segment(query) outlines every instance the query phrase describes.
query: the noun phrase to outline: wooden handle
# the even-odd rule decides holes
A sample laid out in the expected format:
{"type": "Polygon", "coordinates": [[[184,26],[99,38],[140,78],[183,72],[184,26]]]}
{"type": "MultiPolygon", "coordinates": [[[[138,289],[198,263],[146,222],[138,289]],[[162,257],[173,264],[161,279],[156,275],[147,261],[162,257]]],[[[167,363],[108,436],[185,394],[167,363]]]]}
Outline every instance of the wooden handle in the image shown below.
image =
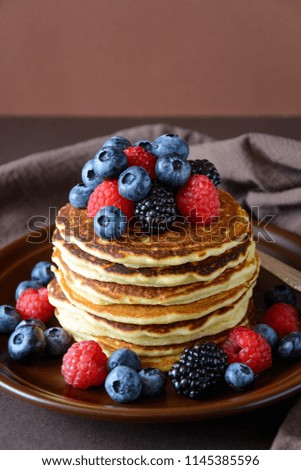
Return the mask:
{"type": "Polygon", "coordinates": [[[274,257],[260,250],[257,250],[259,254],[261,262],[261,266],[266,270],[274,275],[282,281],[297,291],[301,293],[301,272],[294,268],[286,264],[274,257]]]}

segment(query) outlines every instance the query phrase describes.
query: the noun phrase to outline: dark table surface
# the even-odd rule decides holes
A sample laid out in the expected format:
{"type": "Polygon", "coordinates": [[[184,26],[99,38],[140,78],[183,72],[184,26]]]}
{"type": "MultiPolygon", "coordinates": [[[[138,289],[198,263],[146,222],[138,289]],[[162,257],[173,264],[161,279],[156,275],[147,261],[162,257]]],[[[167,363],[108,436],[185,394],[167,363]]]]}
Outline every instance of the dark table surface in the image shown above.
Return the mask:
{"type": "MultiPolygon", "coordinates": [[[[266,449],[270,447],[280,425],[294,402],[295,398],[288,399],[276,405],[234,417],[202,422],[163,424],[133,424],[104,422],[66,415],[29,404],[0,391],[1,414],[0,425],[0,449],[201,449],[227,449],[231,450],[248,449],[266,449]]],[[[0,164],[19,158],[31,153],[58,147],[118,131],[135,125],[164,122],[196,130],[216,138],[230,138],[248,132],[261,132],[301,140],[301,118],[140,118],[2,118],[0,120],[0,164]]]]}

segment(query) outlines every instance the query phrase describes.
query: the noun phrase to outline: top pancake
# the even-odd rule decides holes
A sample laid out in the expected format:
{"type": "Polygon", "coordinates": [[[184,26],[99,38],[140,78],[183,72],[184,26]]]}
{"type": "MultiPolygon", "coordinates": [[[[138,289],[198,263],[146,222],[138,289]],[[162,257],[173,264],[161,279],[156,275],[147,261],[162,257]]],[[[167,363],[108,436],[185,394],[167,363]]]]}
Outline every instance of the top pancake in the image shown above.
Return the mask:
{"type": "Polygon", "coordinates": [[[77,209],[68,204],[61,208],[56,219],[56,225],[62,238],[68,243],[75,244],[83,251],[98,258],[131,267],[146,267],[177,266],[182,264],[200,261],[210,256],[217,256],[245,241],[251,237],[251,227],[248,215],[239,205],[237,201],[227,192],[219,190],[219,195],[221,206],[220,216],[216,222],[207,227],[202,225],[193,225],[179,221],[175,222],[171,229],[164,232],[157,236],[155,235],[149,236],[136,230],[135,232],[130,227],[120,239],[107,241],[95,235],[93,224],[93,218],[88,218],[86,209],[77,209]]]}

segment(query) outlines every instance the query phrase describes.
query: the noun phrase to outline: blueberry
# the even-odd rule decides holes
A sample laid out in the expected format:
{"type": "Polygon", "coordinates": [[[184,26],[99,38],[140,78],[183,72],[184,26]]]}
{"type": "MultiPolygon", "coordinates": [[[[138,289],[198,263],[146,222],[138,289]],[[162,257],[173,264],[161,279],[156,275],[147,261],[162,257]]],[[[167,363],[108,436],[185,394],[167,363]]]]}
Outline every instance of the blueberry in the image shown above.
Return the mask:
{"type": "Polygon", "coordinates": [[[286,285],[277,285],[270,289],[265,293],[264,299],[267,307],[269,307],[275,304],[276,303],[286,303],[295,306],[297,300],[296,295],[293,289],[290,287],[286,285]]]}
{"type": "Polygon", "coordinates": [[[93,191],[93,187],[87,187],[84,183],[80,183],[78,184],[72,188],[69,194],[69,201],[72,206],[76,208],[86,208],[89,198],[93,191]]]}
{"type": "Polygon", "coordinates": [[[301,357],[301,332],[292,332],[283,338],[280,342],[277,351],[278,355],[283,359],[297,358],[301,357]]]}
{"type": "Polygon", "coordinates": [[[114,206],[105,206],[95,215],[94,220],[94,229],[96,234],[101,238],[111,240],[115,239],[119,239],[126,229],[127,225],[127,218],[122,211],[118,208],[114,206]]]}
{"type": "Polygon", "coordinates": [[[21,316],[19,312],[13,307],[8,305],[1,305],[0,308],[0,333],[6,333],[4,334],[11,333],[15,329],[17,325],[21,320],[21,316]]]}
{"type": "Polygon", "coordinates": [[[71,337],[67,331],[60,327],[51,327],[45,331],[46,347],[46,351],[52,355],[56,356],[63,355],[67,351],[70,346],[72,341],[71,337]]]}
{"type": "Polygon", "coordinates": [[[152,153],[152,143],[150,141],[146,140],[140,140],[136,142],[135,142],[134,146],[138,146],[143,148],[145,150],[151,153],[152,153]]]}
{"type": "Polygon", "coordinates": [[[31,274],[31,279],[40,283],[44,286],[47,286],[50,281],[54,278],[54,274],[51,270],[52,263],[45,261],[39,261],[33,268],[31,274]]]}
{"type": "Polygon", "coordinates": [[[225,379],[228,385],[236,391],[242,391],[248,388],[253,382],[255,377],[254,373],[250,367],[243,363],[236,362],[231,364],[226,368],[225,375],[225,379]]]}
{"type": "Polygon", "coordinates": [[[142,395],[147,396],[155,396],[160,395],[163,391],[165,387],[166,381],[166,376],[160,369],[156,368],[145,368],[140,371],[139,374],[142,380],[142,395]]]}
{"type": "Polygon", "coordinates": [[[152,142],[152,153],[159,158],[171,153],[176,153],[180,155],[182,159],[187,160],[189,152],[189,147],[186,141],[177,135],[173,134],[166,134],[159,137],[152,142]]]}
{"type": "Polygon", "coordinates": [[[44,322],[39,319],[37,319],[31,318],[33,319],[29,319],[20,321],[16,327],[17,328],[19,328],[23,326],[35,326],[39,327],[44,333],[46,330],[46,326],[44,322]]]}
{"type": "Polygon", "coordinates": [[[102,147],[103,149],[113,147],[118,148],[121,150],[123,150],[131,146],[131,142],[127,139],[121,136],[113,136],[104,143],[102,147]]]}
{"type": "Polygon", "coordinates": [[[83,183],[88,187],[91,188],[95,189],[102,181],[102,179],[97,175],[96,174],[94,170],[94,165],[93,160],[88,160],[84,166],[83,166],[81,174],[83,183]]]}
{"type": "Polygon", "coordinates": [[[142,388],[142,382],[141,378],[138,373],[134,370],[127,366],[121,365],[117,365],[108,375],[105,381],[105,388],[107,393],[113,400],[118,402],[123,403],[131,402],[135,400],[140,396],[142,388]]]}
{"type": "Polygon", "coordinates": [[[173,189],[177,189],[184,185],[188,180],[191,174],[191,167],[188,161],[182,159],[182,157],[175,153],[169,154],[162,157],[158,158],[155,168],[157,177],[160,183],[173,189]]]}
{"type": "Polygon", "coordinates": [[[127,158],[124,152],[118,148],[114,147],[111,147],[103,149],[96,153],[93,163],[94,165],[94,170],[97,176],[104,180],[111,179],[115,179],[119,176],[122,171],[126,169],[128,165],[127,158]]]}
{"type": "Polygon", "coordinates": [[[135,352],[129,349],[125,348],[120,348],[112,353],[112,354],[109,358],[107,364],[107,368],[109,371],[120,365],[126,366],[129,367],[134,370],[139,370],[141,366],[141,362],[140,359],[135,352]]]}
{"type": "Polygon", "coordinates": [[[38,289],[42,287],[42,285],[40,282],[31,280],[27,280],[23,281],[18,285],[16,290],[15,293],[15,299],[17,300],[24,291],[29,288],[38,289]]]}
{"type": "Polygon", "coordinates": [[[26,325],[18,328],[13,332],[9,338],[8,345],[8,352],[11,358],[15,360],[22,360],[34,355],[37,355],[44,351],[46,344],[44,333],[39,327],[26,325]]]}
{"type": "Polygon", "coordinates": [[[274,329],[270,326],[262,323],[263,324],[259,324],[255,325],[253,329],[268,341],[268,342],[272,348],[276,347],[279,341],[279,338],[277,334],[274,329]]]}
{"type": "Polygon", "coordinates": [[[118,180],[118,190],[121,196],[130,200],[134,201],[138,201],[146,197],[150,190],[152,185],[151,179],[147,171],[143,168],[139,166],[133,166],[128,168],[121,173],[118,180]]]}

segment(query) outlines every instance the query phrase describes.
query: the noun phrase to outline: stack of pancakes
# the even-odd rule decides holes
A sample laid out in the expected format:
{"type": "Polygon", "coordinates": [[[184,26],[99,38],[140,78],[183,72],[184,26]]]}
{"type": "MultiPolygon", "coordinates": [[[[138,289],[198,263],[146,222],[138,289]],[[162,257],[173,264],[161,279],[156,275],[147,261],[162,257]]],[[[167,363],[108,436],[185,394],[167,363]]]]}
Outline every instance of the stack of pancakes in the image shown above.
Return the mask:
{"type": "Polygon", "coordinates": [[[109,356],[117,348],[126,347],[132,349],[141,357],[143,367],[157,367],[167,371],[179,357],[184,348],[201,339],[219,342],[225,339],[228,330],[237,325],[248,325],[253,322],[254,314],[252,302],[252,292],[259,272],[259,261],[256,253],[248,215],[227,192],[219,190],[221,209],[219,220],[208,227],[176,222],[172,228],[159,235],[150,236],[130,229],[118,240],[109,241],[97,237],[94,232],[93,219],[88,217],[86,209],[76,209],[68,204],[61,209],[56,220],[56,229],[53,236],[54,251],[52,259],[55,266],[55,277],[49,285],[49,297],[61,325],[77,340],[95,339],[109,356]]]}

